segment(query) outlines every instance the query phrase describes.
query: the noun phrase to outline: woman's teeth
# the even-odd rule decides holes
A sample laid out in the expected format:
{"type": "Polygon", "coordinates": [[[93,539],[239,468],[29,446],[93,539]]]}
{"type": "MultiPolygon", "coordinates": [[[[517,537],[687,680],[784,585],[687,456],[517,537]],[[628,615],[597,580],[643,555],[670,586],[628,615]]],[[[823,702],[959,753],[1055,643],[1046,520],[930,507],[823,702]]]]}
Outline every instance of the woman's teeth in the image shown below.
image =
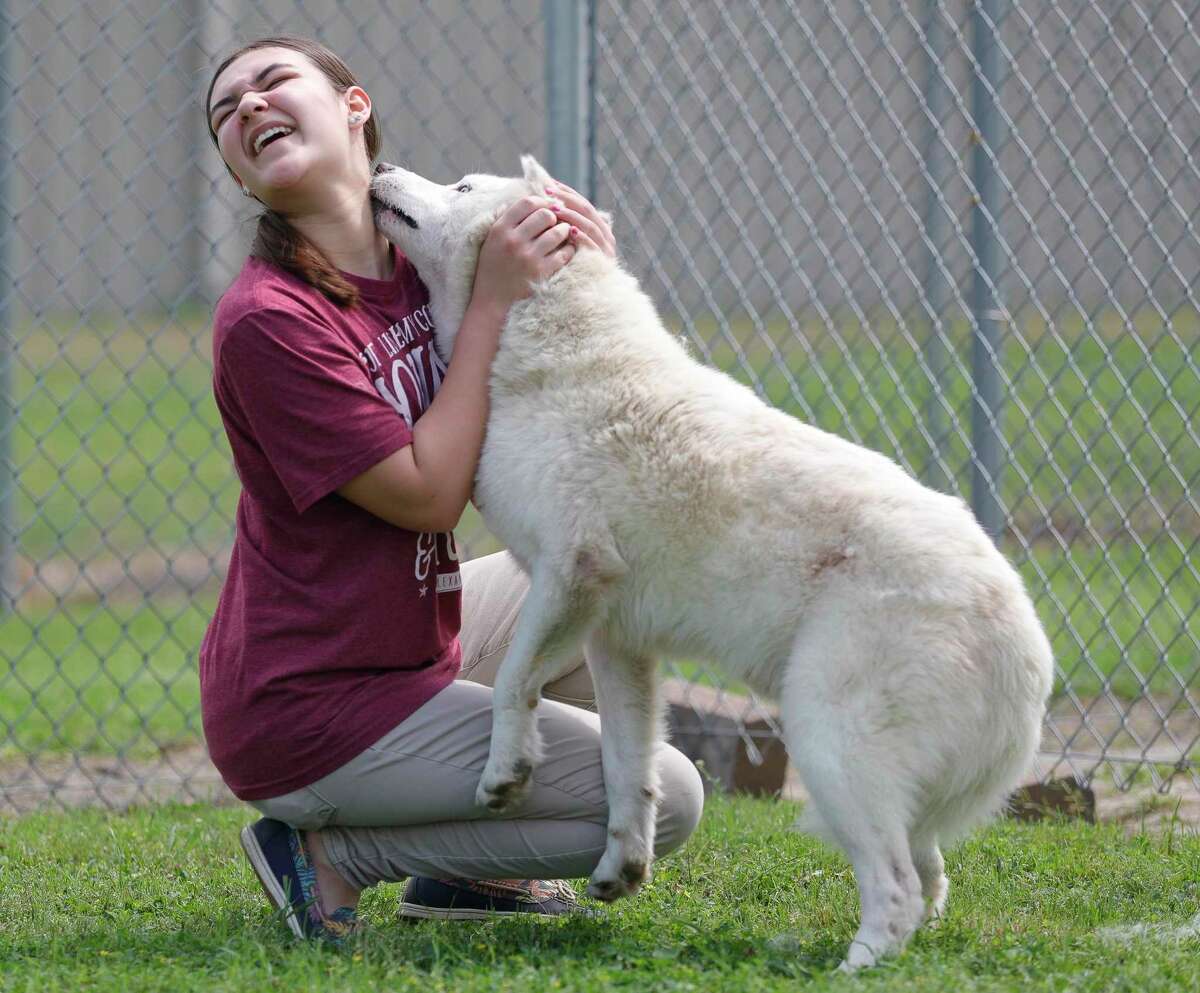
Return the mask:
{"type": "Polygon", "coordinates": [[[277,136],[285,136],[293,133],[294,129],[282,126],[271,128],[264,132],[255,139],[254,146],[254,151],[255,155],[260,154],[262,149],[268,141],[277,136]]]}

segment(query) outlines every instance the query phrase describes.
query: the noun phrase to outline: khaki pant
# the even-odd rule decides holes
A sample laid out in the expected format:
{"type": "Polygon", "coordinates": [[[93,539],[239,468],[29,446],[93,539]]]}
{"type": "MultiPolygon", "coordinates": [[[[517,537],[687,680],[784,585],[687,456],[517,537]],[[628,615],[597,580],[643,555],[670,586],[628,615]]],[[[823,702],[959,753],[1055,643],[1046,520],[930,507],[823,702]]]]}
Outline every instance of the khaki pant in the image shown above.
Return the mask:
{"type": "MultiPolygon", "coordinates": [[[[506,552],[463,564],[463,672],[458,679],[360,755],[311,785],[276,798],[252,802],[261,813],[302,829],[322,829],[326,854],[347,882],[359,888],[412,875],[478,878],[575,878],[590,875],[604,850],[607,836],[607,812],[594,693],[582,656],[577,667],[546,688],[536,714],[546,756],[534,771],[530,793],[520,808],[499,817],[477,807],[474,794],[488,755],[492,718],[492,684],[508,646],[529,581],[506,552]]],[[[702,782],[692,762],[669,745],[659,744],[657,754],[661,791],[655,849],[660,856],[681,846],[699,822],[703,800],[702,782]]]]}

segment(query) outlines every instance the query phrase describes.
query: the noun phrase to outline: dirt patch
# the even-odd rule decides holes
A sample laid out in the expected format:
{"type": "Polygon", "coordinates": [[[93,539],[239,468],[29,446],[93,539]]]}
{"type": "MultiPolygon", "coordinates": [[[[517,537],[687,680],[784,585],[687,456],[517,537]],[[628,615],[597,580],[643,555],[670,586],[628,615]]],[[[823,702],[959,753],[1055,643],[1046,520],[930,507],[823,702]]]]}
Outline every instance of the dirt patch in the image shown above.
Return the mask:
{"type": "MultiPolygon", "coordinates": [[[[1097,820],[1123,824],[1131,834],[1175,828],[1200,833],[1200,773],[1194,764],[1184,767],[1182,759],[1200,749],[1200,718],[1189,700],[1146,699],[1120,705],[1105,697],[1086,701],[1059,700],[1048,717],[1038,775],[1044,779],[1071,776],[1088,781],[1096,795],[1097,820]],[[1098,757],[1105,749],[1113,764],[1102,763],[1098,757]]],[[[164,802],[237,803],[210,762],[202,745],[170,749],[157,758],[142,760],[99,756],[33,757],[0,762],[0,814],[19,815],[38,810],[100,806],[120,810],[133,806],[164,802]]],[[[804,799],[804,789],[790,766],[782,795],[791,799],[804,799]]],[[[688,695],[689,705],[696,707],[695,695],[688,695]]]]}
{"type": "Polygon", "coordinates": [[[15,560],[13,589],[18,608],[97,598],[142,600],[161,594],[194,594],[206,588],[215,588],[227,571],[230,549],[225,547],[208,552],[192,548],[167,552],[151,548],[120,558],[107,557],[81,562],[62,556],[41,561],[19,557],[15,560]]]}
{"type": "MultiPolygon", "coordinates": [[[[1196,761],[1200,758],[1200,701],[1187,689],[1174,696],[1164,695],[1147,696],[1131,701],[1104,696],[1087,699],[1060,698],[1053,703],[1046,722],[1042,752],[1062,755],[1067,769],[1076,761],[1075,772],[1085,769],[1090,758],[1102,754],[1113,764],[1132,768],[1142,763],[1179,770],[1185,774],[1189,765],[1195,774],[1196,761]]],[[[1056,774],[1067,774],[1060,768],[1056,774]]]]}
{"type": "Polygon", "coordinates": [[[197,745],[165,752],[160,758],[147,760],[98,756],[36,757],[0,762],[0,814],[19,815],[41,810],[65,810],[93,806],[122,810],[135,806],[168,802],[199,802],[232,803],[236,801],[209,760],[205,747],[197,745]]]}

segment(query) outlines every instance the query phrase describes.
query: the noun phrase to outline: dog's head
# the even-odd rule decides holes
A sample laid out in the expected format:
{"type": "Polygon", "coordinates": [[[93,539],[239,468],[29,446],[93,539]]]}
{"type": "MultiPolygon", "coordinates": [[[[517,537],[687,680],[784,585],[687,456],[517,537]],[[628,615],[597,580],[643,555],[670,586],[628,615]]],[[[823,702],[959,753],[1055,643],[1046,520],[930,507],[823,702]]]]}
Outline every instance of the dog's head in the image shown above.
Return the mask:
{"type": "Polygon", "coordinates": [[[501,213],[519,198],[531,193],[543,195],[552,178],[533,156],[522,156],[523,176],[507,178],[474,173],[446,186],[435,184],[412,172],[384,162],[377,167],[370,189],[376,227],[411,260],[430,292],[430,307],[435,325],[438,350],[447,361],[471,293],[478,254],[490,227],[501,213]]]}

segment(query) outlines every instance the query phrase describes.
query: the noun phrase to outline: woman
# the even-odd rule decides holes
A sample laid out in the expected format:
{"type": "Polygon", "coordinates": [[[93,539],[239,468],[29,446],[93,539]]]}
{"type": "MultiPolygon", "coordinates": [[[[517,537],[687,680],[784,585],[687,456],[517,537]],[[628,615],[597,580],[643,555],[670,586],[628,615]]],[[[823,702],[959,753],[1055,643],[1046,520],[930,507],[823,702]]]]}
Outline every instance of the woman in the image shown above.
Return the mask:
{"type": "MultiPolygon", "coordinates": [[[[573,891],[556,879],[590,874],[605,847],[606,806],[591,683],[582,664],[547,689],[538,714],[547,750],[526,803],[506,817],[487,816],[473,801],[490,742],[492,678],[508,644],[527,581],[505,552],[459,566],[451,530],[469,499],[486,420],[488,373],[508,307],[587,245],[614,254],[612,233],[589,202],[566,186],[521,200],[496,221],[481,250],[472,297],[447,366],[434,353],[426,292],[414,270],[374,228],[368,190],[380,134],[369,96],[333,52],[307,39],[282,37],[257,40],[226,57],[212,77],[205,104],[211,135],[234,181],[265,206],[251,255],[215,310],[214,392],[242,485],[229,573],[200,651],[202,714],[210,755],[233,792],[266,816],[242,831],[242,844],[268,896],[298,935],[338,940],[354,929],[360,890],[377,882],[411,878],[400,909],[404,916],[461,918],[506,913],[554,914],[574,910],[573,891]]],[[[678,847],[695,828],[703,802],[699,778],[688,760],[664,744],[660,750],[659,855],[678,847]]]]}

